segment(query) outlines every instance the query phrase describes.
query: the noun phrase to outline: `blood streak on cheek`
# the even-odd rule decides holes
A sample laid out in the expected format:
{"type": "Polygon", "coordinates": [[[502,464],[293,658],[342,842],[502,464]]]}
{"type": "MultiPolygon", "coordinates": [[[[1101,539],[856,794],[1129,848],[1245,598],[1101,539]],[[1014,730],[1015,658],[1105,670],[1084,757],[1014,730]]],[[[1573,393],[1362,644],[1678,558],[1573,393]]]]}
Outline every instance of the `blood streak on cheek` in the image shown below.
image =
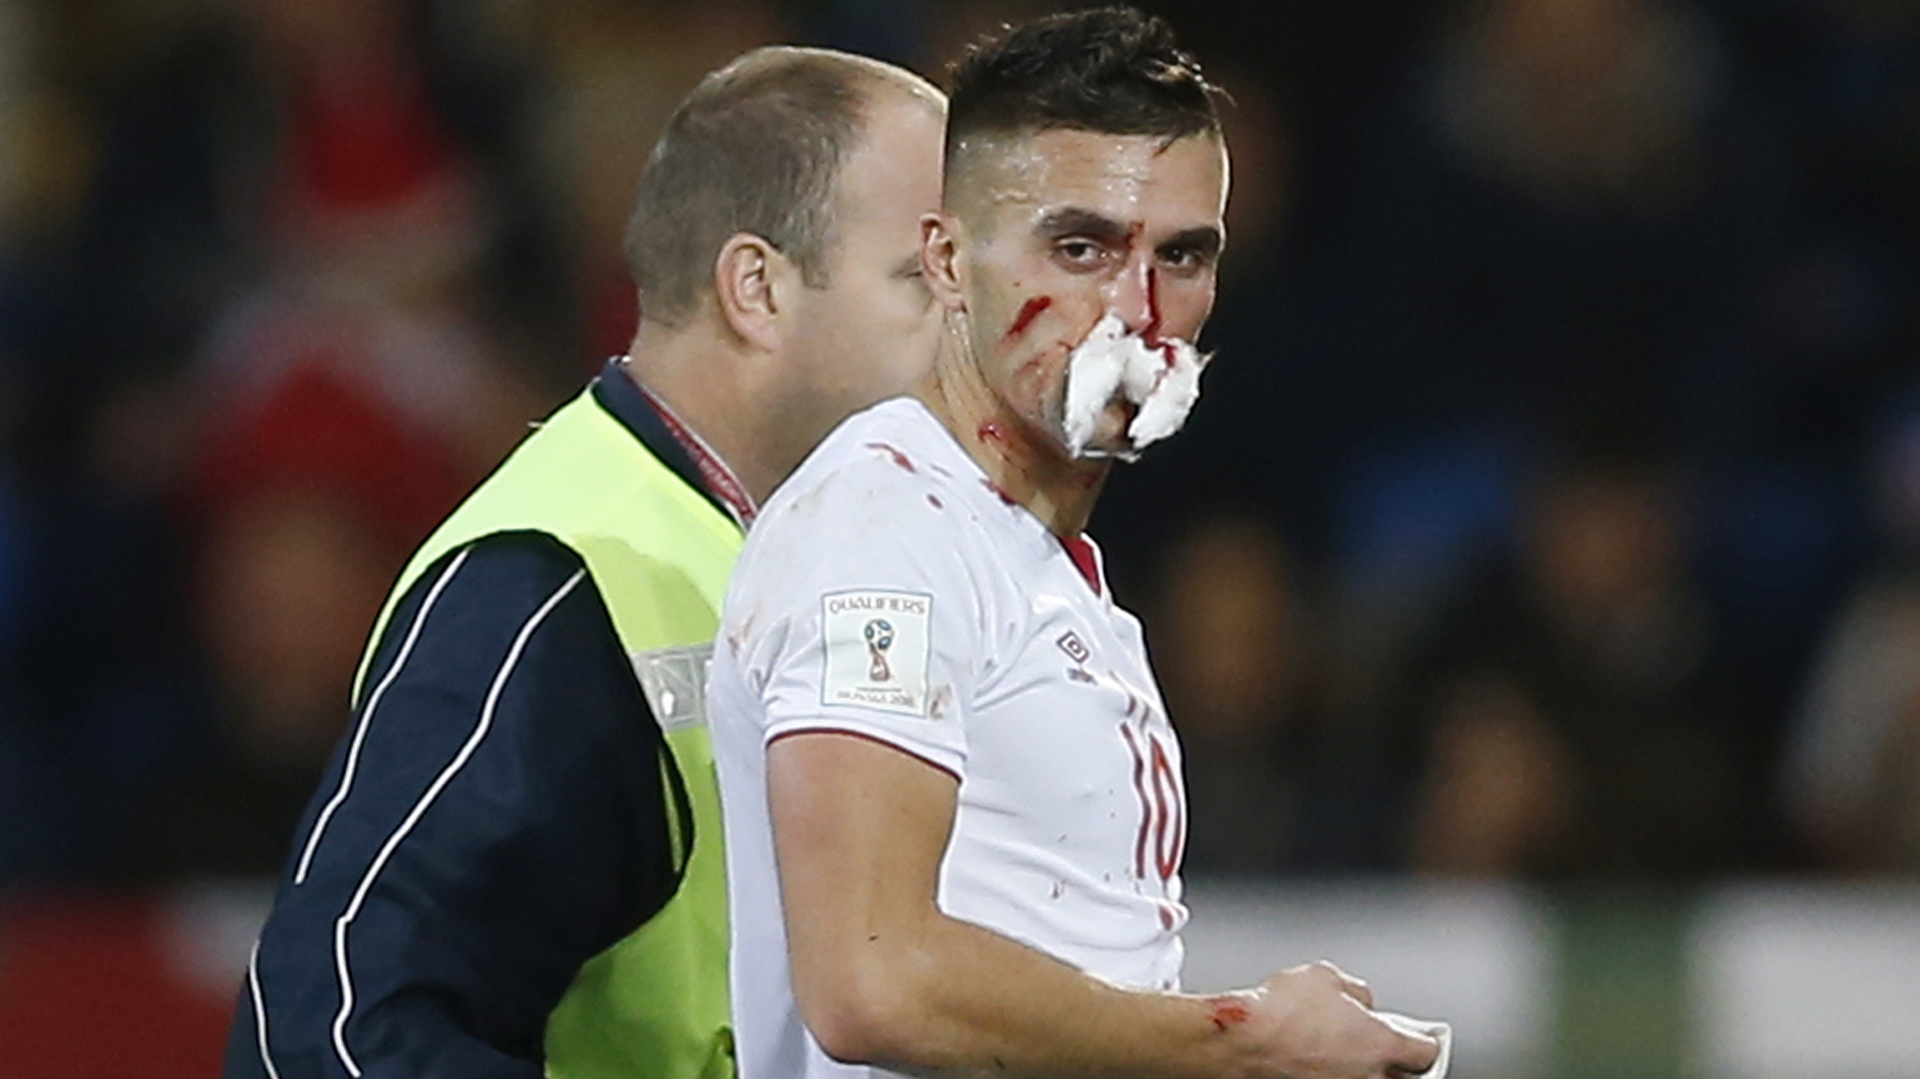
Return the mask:
{"type": "Polygon", "coordinates": [[[1246,1002],[1233,997],[1216,997],[1208,999],[1209,1009],[1209,1017],[1217,1032],[1225,1032],[1234,1026],[1247,1022],[1252,1017],[1246,1002]]]}
{"type": "Polygon", "coordinates": [[[1040,295],[1028,299],[1020,309],[1005,335],[1006,339],[1010,340],[1026,331],[1037,316],[1049,308],[1053,302],[1050,296],[1040,295]]]}

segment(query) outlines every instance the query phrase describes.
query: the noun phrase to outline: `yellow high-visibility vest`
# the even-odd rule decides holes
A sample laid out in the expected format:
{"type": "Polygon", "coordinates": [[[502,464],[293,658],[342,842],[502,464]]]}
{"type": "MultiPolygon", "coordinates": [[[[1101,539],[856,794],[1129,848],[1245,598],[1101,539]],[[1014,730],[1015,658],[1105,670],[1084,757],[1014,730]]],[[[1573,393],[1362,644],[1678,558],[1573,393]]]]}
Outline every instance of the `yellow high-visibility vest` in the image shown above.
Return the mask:
{"type": "MultiPolygon", "coordinates": [[[[403,571],[378,620],[354,687],[357,702],[383,628],[406,590],[443,555],[476,539],[506,531],[536,531],[552,536],[581,556],[606,605],[683,779],[692,809],[692,841],[678,891],[652,919],[583,966],[547,1022],[547,1074],[558,1079],[730,1079],[735,1074],[729,1009],[727,900],[720,809],[704,706],[705,673],[726,582],[743,540],[741,527],[660,460],[587,390],[553,414],[428,538],[403,571]]],[[[662,806],[670,828],[685,829],[673,804],[662,806]]]]}

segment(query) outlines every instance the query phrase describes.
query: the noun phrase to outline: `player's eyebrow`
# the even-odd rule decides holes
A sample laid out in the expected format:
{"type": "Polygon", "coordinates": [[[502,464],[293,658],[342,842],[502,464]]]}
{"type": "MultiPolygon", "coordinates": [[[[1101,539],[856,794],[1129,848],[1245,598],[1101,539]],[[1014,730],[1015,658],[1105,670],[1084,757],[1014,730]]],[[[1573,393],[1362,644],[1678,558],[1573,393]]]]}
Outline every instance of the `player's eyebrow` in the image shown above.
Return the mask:
{"type": "Polygon", "coordinates": [[[1065,207],[1048,213],[1038,222],[1037,231],[1044,239],[1054,240],[1070,236],[1083,236],[1111,244],[1122,244],[1127,242],[1133,231],[1125,224],[1098,212],[1077,207],[1065,207]]]}
{"type": "Polygon", "coordinates": [[[1224,237],[1218,228],[1211,226],[1200,226],[1182,230],[1163,240],[1156,248],[1157,253],[1186,250],[1194,252],[1205,258],[1213,258],[1221,252],[1224,242],[1224,237]]]}

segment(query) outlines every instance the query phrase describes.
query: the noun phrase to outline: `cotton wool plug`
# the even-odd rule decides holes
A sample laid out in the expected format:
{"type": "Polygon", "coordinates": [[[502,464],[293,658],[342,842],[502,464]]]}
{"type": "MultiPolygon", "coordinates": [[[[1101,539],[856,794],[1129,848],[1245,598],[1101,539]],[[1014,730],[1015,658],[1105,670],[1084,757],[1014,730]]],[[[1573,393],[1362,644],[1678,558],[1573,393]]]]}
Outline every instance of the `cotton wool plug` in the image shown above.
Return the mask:
{"type": "Polygon", "coordinates": [[[1064,409],[1065,429],[1071,453],[1078,457],[1111,456],[1133,461],[1144,447],[1180,430],[1198,397],[1200,375],[1209,357],[1200,354],[1190,342],[1177,338],[1162,338],[1152,342],[1128,331],[1120,318],[1110,313],[1101,319],[1069,356],[1064,409]],[[1127,431],[1128,449],[1114,452],[1087,449],[1096,432],[1099,417],[1117,394],[1139,407],[1127,431]]]}

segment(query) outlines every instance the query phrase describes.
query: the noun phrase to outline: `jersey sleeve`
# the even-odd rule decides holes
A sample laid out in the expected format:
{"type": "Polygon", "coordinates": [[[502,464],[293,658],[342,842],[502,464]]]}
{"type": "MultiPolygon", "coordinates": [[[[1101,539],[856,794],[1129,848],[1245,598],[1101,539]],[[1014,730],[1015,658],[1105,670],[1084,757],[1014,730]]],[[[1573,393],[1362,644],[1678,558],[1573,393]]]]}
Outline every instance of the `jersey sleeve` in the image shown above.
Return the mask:
{"type": "Polygon", "coordinates": [[[826,485],[806,512],[760,520],[761,547],[737,583],[731,609],[753,611],[742,665],[763,709],[765,741],[811,731],[833,731],[878,740],[961,778],[965,774],[968,717],[985,650],[983,597],[973,584],[965,552],[944,517],[929,512],[925,493],[866,482],[841,474],[826,485]]]}
{"type": "Polygon", "coordinates": [[[227,1075],[538,1078],[548,1017],[583,964],[653,916],[676,889],[690,827],[671,758],[599,595],[576,554],[546,536],[506,533],[458,550],[431,568],[404,597],[380,642],[354,720],[307,812],[240,998],[228,1056],[227,1075]]]}

